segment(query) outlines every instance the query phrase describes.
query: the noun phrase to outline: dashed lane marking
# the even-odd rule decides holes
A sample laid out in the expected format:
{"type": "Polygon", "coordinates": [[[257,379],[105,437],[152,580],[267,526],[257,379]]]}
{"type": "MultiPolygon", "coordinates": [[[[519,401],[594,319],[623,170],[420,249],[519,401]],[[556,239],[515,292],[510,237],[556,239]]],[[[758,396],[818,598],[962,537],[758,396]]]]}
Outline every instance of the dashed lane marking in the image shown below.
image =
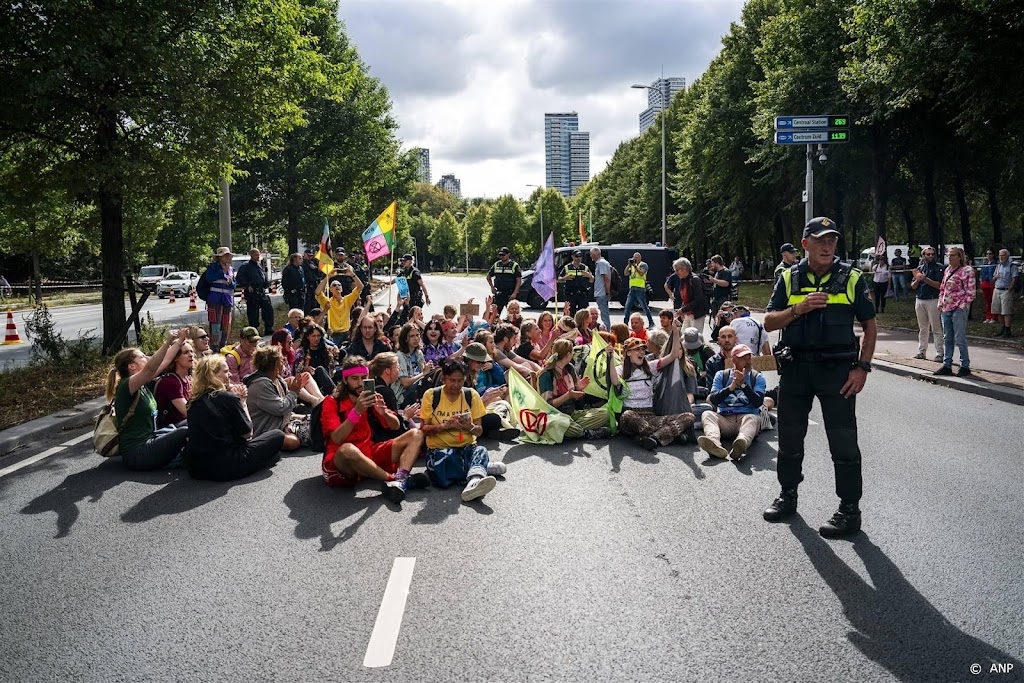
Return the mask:
{"type": "Polygon", "coordinates": [[[3,477],[35,463],[59,452],[64,450],[65,446],[56,446],[10,466],[0,469],[0,477],[3,477]]]}
{"type": "Polygon", "coordinates": [[[399,557],[394,560],[393,566],[365,655],[363,665],[370,668],[377,668],[391,666],[403,618],[416,558],[408,557],[399,557]]]}
{"type": "Polygon", "coordinates": [[[64,442],[61,446],[68,447],[76,445],[92,437],[92,432],[87,432],[68,441],[64,442]]]}

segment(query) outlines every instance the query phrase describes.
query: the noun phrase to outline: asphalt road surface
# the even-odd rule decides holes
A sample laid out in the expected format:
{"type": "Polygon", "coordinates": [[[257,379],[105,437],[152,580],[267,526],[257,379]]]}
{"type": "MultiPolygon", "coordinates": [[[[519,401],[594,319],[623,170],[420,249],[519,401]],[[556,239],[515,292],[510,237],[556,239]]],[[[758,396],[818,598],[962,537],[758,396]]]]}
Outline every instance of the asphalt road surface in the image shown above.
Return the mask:
{"type": "Polygon", "coordinates": [[[690,444],[649,453],[623,438],[550,447],[485,442],[510,471],[483,501],[462,505],[458,489],[412,492],[400,507],[385,503],[372,484],[353,490],[329,489],[320,481],[318,455],[290,455],[272,470],[235,483],[195,482],[182,472],[131,473],[91,452],[87,442],[62,447],[85,432],[65,433],[0,460],[0,681],[913,681],[1022,680],[1024,583],[1021,579],[1022,424],[1018,407],[876,371],[859,400],[860,442],[865,462],[864,532],[849,540],[825,541],[815,531],[837,506],[821,413],[812,411],[799,515],[792,523],[768,525],[759,514],[776,493],[776,432],[763,433],[742,463],[712,461],[690,444]],[[48,451],[51,455],[9,474],[4,470],[48,451]]]}

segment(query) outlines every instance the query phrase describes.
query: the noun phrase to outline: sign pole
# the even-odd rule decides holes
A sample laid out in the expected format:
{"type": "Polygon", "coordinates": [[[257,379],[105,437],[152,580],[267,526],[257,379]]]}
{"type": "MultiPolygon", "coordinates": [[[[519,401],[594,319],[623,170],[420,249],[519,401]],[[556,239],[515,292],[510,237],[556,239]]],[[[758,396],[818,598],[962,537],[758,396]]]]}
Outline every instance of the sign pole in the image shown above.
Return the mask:
{"type": "Polygon", "coordinates": [[[807,144],[806,149],[806,167],[805,190],[805,224],[810,222],[814,217],[813,195],[814,191],[813,170],[813,144],[807,144]]]}

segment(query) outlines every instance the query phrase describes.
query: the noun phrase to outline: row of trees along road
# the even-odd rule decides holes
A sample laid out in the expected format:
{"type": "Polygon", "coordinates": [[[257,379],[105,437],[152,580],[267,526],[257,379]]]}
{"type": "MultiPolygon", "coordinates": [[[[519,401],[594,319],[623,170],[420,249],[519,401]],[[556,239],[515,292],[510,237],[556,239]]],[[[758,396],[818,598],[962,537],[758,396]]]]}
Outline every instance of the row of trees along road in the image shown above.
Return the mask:
{"type": "Polygon", "coordinates": [[[77,249],[100,253],[102,261],[103,339],[106,351],[124,322],[124,273],[142,258],[160,258],[189,267],[203,265],[217,241],[216,204],[218,178],[231,178],[236,185],[236,251],[255,243],[317,241],[325,217],[355,235],[390,201],[410,194],[416,166],[412,154],[400,152],[386,90],[368,75],[338,20],[336,0],[216,0],[196,4],[167,0],[88,3],[42,0],[10,5],[0,26],[0,71],[5,75],[0,99],[0,240],[8,250],[48,254],[77,249]]]}
{"type": "MultiPolygon", "coordinates": [[[[1024,96],[1024,6],[1017,0],[749,0],[705,73],[672,102],[666,117],[669,241],[702,260],[712,254],[752,256],[774,254],[782,241],[798,242],[803,221],[804,149],[773,144],[773,117],[781,115],[849,114],[854,122],[852,142],[827,148],[828,164],[816,167],[815,214],[833,216],[844,229],[847,252],[854,253],[883,235],[889,243],[963,243],[973,257],[990,245],[1024,247],[1024,129],[1019,124],[1024,96]]],[[[607,167],[576,194],[571,211],[592,209],[606,239],[660,239],[661,133],[658,122],[639,137],[620,145],[607,167]]]]}

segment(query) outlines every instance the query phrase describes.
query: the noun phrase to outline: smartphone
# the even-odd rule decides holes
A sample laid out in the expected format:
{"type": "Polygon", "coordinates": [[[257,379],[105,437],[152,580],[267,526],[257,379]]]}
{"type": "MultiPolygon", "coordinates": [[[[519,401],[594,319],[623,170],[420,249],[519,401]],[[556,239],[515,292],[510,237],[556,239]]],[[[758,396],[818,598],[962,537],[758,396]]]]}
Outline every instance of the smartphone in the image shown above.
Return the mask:
{"type": "Polygon", "coordinates": [[[363,380],[363,391],[366,392],[375,393],[375,380],[368,378],[363,380]]]}

